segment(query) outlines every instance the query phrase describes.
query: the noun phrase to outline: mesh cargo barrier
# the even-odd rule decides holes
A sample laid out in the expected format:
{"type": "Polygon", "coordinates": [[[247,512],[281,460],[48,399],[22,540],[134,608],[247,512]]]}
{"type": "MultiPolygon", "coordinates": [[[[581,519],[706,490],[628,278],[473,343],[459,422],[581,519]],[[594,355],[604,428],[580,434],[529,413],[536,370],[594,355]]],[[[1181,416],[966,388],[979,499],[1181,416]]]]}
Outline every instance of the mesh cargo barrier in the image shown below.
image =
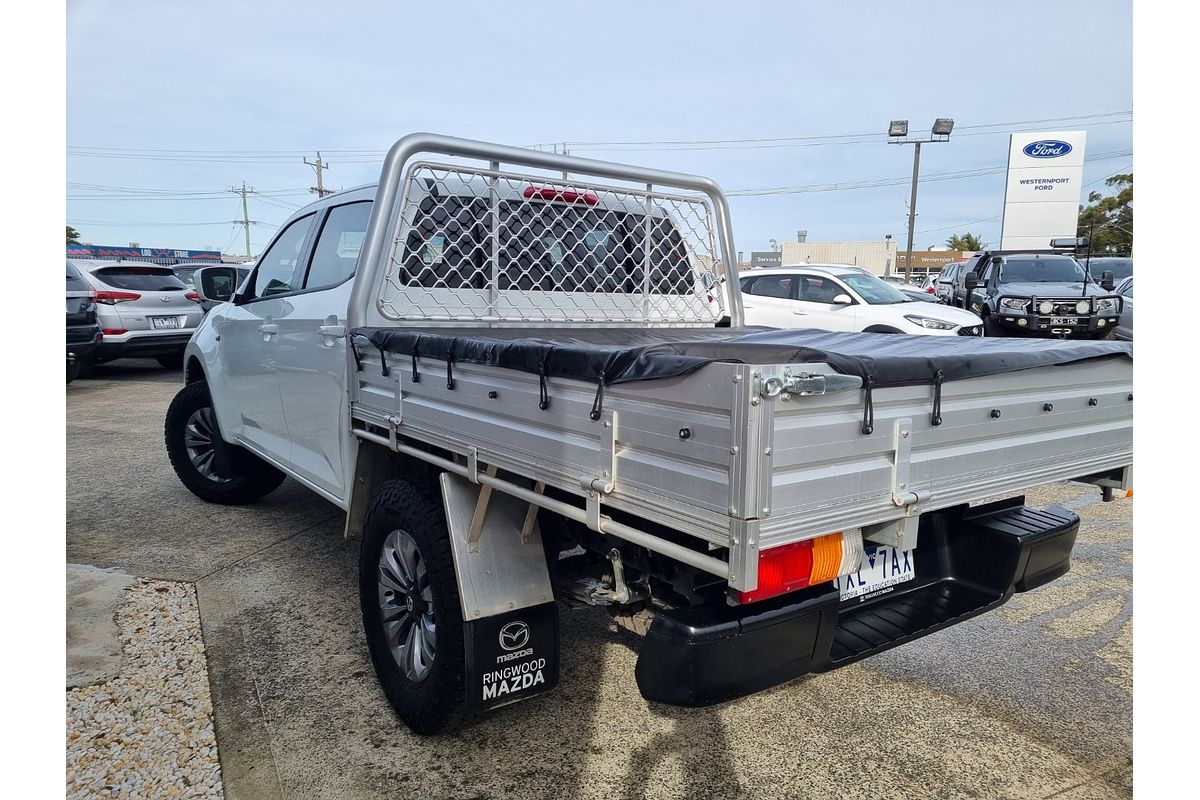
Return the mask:
{"type": "Polygon", "coordinates": [[[380,313],[392,320],[711,326],[727,314],[720,278],[724,270],[714,231],[714,213],[707,198],[601,184],[590,180],[560,179],[422,162],[410,167],[400,193],[404,199],[379,298],[380,313]]]}

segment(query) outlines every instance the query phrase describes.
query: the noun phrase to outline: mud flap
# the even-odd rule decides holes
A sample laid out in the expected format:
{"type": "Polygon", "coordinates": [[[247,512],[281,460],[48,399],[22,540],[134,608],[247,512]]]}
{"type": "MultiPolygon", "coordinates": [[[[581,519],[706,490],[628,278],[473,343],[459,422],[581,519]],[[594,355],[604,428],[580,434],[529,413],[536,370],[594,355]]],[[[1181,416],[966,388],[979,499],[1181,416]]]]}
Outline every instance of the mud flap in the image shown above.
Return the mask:
{"type": "Polygon", "coordinates": [[[557,685],[559,675],[557,610],[538,525],[525,525],[530,505],[511,496],[491,491],[458,476],[444,472],[439,478],[450,536],[465,628],[465,677],[468,713],[477,714],[549,691],[557,685]]]}
{"type": "Polygon", "coordinates": [[[466,623],[466,681],[468,710],[472,713],[480,713],[543,693],[555,687],[559,676],[558,653],[558,621],[556,604],[552,602],[466,623]]]}

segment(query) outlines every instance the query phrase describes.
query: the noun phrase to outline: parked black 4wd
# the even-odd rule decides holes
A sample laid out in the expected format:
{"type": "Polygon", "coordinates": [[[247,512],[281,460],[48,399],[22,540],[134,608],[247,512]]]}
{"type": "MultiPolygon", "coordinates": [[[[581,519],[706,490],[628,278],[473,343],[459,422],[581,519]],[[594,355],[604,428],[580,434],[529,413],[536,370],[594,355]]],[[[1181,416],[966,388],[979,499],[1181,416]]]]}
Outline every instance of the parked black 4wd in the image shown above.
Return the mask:
{"type": "Polygon", "coordinates": [[[1080,263],[1070,256],[1051,252],[1035,252],[994,251],[980,254],[955,284],[953,304],[974,312],[984,320],[985,336],[1021,335],[1066,338],[1103,338],[1117,325],[1123,301],[1114,292],[1112,274],[1106,272],[1100,284],[1095,282],[1080,263]]]}

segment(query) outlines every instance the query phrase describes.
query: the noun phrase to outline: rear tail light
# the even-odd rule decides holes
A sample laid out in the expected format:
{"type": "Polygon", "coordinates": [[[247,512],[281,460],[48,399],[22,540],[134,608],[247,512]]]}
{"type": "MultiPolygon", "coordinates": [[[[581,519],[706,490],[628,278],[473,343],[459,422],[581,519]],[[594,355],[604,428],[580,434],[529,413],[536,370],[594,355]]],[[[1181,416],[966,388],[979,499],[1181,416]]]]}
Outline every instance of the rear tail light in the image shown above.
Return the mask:
{"type": "Polygon", "coordinates": [[[551,186],[538,187],[530,186],[523,189],[523,197],[527,199],[535,198],[549,201],[558,200],[570,203],[583,202],[589,205],[597,205],[599,201],[599,196],[590,191],[580,192],[570,189],[561,189],[551,186]]]}
{"type": "Polygon", "coordinates": [[[110,305],[114,305],[120,302],[133,301],[141,298],[140,294],[132,292],[109,290],[101,290],[96,293],[95,302],[110,305]]]}
{"type": "Polygon", "coordinates": [[[926,288],[926,292],[931,294],[935,293],[935,288],[932,286],[926,288]]]}
{"type": "Polygon", "coordinates": [[[102,335],[108,335],[112,336],[121,335],[126,333],[129,331],[126,329],[102,329],[102,335]]]}
{"type": "Polygon", "coordinates": [[[763,600],[810,586],[828,582],[859,569],[863,553],[861,530],[853,529],[843,532],[838,532],[761,551],[758,566],[758,585],[753,591],[733,593],[737,602],[743,604],[763,600]]]}
{"type": "Polygon", "coordinates": [[[200,297],[197,291],[189,291],[184,294],[185,299],[195,302],[200,302],[200,297]]]}

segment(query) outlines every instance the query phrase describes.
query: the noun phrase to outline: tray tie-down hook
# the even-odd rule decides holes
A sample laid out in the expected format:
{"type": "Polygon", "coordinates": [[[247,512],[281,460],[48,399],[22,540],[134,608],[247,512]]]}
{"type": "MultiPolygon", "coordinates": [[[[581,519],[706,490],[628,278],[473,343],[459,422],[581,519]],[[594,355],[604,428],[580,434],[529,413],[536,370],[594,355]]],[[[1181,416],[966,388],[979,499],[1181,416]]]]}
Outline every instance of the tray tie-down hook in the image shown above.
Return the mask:
{"type": "Polygon", "coordinates": [[[601,419],[603,408],[604,389],[606,380],[606,372],[600,371],[598,378],[598,384],[593,406],[590,413],[590,417],[593,421],[597,421],[601,419]]]}

